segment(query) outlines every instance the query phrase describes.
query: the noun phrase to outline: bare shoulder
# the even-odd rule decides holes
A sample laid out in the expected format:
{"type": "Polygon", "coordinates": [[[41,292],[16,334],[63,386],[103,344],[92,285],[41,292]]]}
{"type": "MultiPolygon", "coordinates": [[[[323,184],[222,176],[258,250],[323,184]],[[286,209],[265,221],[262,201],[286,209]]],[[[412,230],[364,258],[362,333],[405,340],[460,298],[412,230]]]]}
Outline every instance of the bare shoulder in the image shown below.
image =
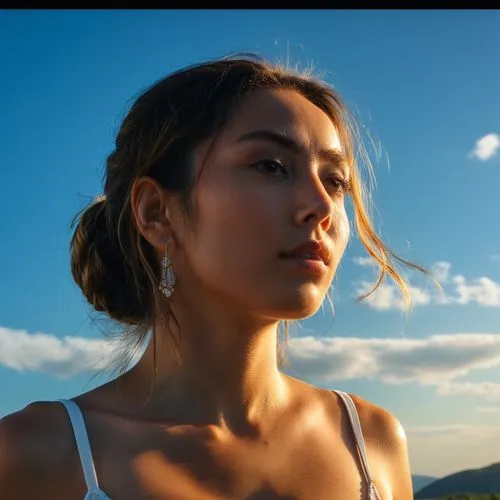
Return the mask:
{"type": "MultiPolygon", "coordinates": [[[[402,453],[406,453],[406,435],[403,427],[397,418],[387,410],[363,398],[354,394],[349,394],[355,405],[360,421],[365,441],[373,447],[375,447],[381,451],[386,451],[392,455],[396,450],[402,453]]],[[[321,405],[332,418],[338,417],[345,413],[344,406],[338,397],[335,396],[333,391],[319,388],[301,381],[293,381],[296,385],[300,384],[301,393],[306,395],[305,399],[310,409],[315,405],[321,405]]]]}
{"type": "Polygon", "coordinates": [[[400,421],[388,411],[354,394],[349,394],[355,405],[358,413],[367,449],[372,450],[372,454],[380,460],[387,472],[387,479],[390,484],[394,500],[413,498],[412,491],[412,483],[408,452],[406,433],[400,421]]]}
{"type": "Polygon", "coordinates": [[[64,481],[61,480],[69,464],[67,460],[72,454],[72,433],[66,418],[64,409],[59,403],[43,402],[31,404],[19,411],[6,416],[0,420],[0,490],[2,494],[2,500],[13,500],[31,498],[37,498],[37,500],[62,498],[60,492],[64,490],[64,481]]]}
{"type": "Polygon", "coordinates": [[[355,405],[357,410],[365,439],[376,443],[383,448],[392,451],[401,447],[406,447],[406,434],[402,425],[398,419],[391,413],[385,409],[358,396],[353,394],[349,394],[355,405]]]}

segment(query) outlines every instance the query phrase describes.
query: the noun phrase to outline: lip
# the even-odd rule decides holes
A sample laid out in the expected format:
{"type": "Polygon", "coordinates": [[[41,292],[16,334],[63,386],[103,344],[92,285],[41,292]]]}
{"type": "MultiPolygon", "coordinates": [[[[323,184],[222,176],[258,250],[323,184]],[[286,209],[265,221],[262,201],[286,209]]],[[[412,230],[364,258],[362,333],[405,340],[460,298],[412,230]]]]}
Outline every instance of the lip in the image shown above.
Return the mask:
{"type": "Polygon", "coordinates": [[[324,275],[328,270],[329,263],[331,262],[331,253],[326,245],[320,241],[310,240],[289,251],[280,253],[279,257],[284,261],[296,265],[298,268],[319,276],[324,275]]]}
{"type": "Polygon", "coordinates": [[[314,240],[310,240],[297,246],[291,250],[280,253],[279,257],[286,259],[292,259],[310,261],[322,263],[323,265],[328,266],[331,261],[331,253],[326,244],[321,241],[314,240]]]}
{"type": "Polygon", "coordinates": [[[328,268],[322,260],[317,260],[295,257],[288,257],[281,260],[289,265],[293,265],[295,269],[299,270],[301,272],[303,271],[309,275],[320,277],[324,276],[327,272],[328,268]]]}

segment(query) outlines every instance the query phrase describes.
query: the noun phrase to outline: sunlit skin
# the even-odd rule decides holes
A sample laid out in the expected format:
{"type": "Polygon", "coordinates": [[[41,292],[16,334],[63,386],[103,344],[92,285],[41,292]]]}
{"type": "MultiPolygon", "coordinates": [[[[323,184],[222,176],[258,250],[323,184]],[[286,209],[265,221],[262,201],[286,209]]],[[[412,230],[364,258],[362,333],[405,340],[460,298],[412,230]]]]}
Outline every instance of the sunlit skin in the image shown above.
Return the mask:
{"type": "MultiPolygon", "coordinates": [[[[291,90],[259,90],[248,94],[230,116],[222,131],[193,152],[192,167],[200,176],[193,192],[194,212],[188,219],[182,216],[178,198],[164,191],[155,181],[145,176],[135,182],[132,192],[133,217],[141,234],[155,249],[160,260],[166,245],[178,279],[170,303],[180,326],[182,364],[177,363],[163,341],[172,325],[156,324],[156,383],[152,389],[153,359],[152,342],[137,365],[122,377],[76,398],[86,416],[101,487],[115,500],[154,498],[164,499],[347,500],[362,498],[362,480],[345,411],[331,391],[314,387],[279,371],[276,352],[278,320],[300,319],[314,314],[322,304],[349,239],[349,224],[345,209],[350,173],[337,132],[329,116],[301,95],[291,90]],[[328,255],[326,264],[310,268],[296,259],[286,259],[282,255],[310,240],[322,242],[328,255]]],[[[412,499],[405,436],[397,420],[380,408],[353,396],[359,411],[372,472],[382,499],[406,500],[412,499]]],[[[54,473],[37,490],[37,500],[83,498],[85,487],[64,410],[56,403],[41,403],[25,410],[24,420],[41,419],[44,423],[29,435],[41,442],[57,435],[48,467],[54,473]],[[57,485],[55,469],[65,466],[65,483],[57,485]]]]}

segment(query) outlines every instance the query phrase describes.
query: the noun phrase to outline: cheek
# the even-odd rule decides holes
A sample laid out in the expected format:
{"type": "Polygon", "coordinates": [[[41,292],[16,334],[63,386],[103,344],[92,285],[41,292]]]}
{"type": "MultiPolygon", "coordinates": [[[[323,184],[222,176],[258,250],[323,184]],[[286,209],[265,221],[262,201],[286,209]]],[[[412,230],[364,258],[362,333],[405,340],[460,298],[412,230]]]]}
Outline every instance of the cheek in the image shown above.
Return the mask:
{"type": "Polygon", "coordinates": [[[244,287],[250,288],[262,286],[259,275],[255,270],[267,266],[273,252],[278,253],[278,236],[277,231],[280,226],[280,211],[279,201],[263,194],[262,191],[243,186],[229,186],[220,182],[216,184],[206,184],[199,189],[197,199],[197,220],[193,238],[189,249],[191,264],[196,275],[207,285],[236,292],[239,283],[244,287]]]}
{"type": "Polygon", "coordinates": [[[262,241],[271,234],[271,229],[273,225],[273,214],[267,205],[266,201],[257,197],[252,193],[247,193],[243,190],[222,193],[218,196],[205,197],[204,203],[200,205],[200,212],[199,217],[201,230],[200,235],[211,247],[216,246],[224,251],[225,257],[232,255],[228,249],[238,249],[242,251],[246,249],[245,253],[253,253],[262,241]]]}

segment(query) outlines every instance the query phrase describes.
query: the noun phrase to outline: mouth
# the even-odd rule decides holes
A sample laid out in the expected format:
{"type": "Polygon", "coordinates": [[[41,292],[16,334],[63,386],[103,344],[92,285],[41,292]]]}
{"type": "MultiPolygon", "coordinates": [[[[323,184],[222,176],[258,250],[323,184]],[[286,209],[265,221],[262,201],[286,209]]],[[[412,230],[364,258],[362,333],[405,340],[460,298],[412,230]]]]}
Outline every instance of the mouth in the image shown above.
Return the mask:
{"type": "Polygon", "coordinates": [[[286,259],[296,259],[322,262],[324,265],[328,266],[331,260],[331,254],[327,246],[322,241],[310,240],[289,251],[280,253],[279,257],[286,259]]]}
{"type": "Polygon", "coordinates": [[[294,248],[293,250],[280,253],[279,257],[284,260],[297,264],[301,267],[313,272],[316,274],[324,274],[328,269],[331,259],[331,254],[327,246],[322,242],[314,240],[311,240],[294,248]]]}

